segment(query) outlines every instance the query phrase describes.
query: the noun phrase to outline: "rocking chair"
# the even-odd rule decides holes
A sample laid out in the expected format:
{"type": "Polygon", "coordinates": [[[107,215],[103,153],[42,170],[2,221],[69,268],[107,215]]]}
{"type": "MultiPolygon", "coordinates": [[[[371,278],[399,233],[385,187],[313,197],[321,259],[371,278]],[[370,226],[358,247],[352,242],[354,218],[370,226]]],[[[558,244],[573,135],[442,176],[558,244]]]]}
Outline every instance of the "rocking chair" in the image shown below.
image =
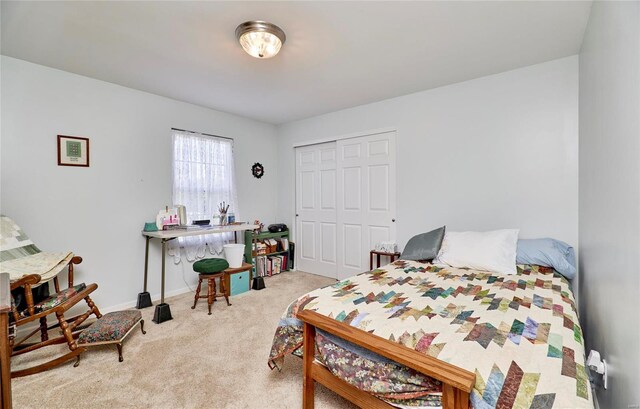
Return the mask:
{"type": "Polygon", "coordinates": [[[0,271],[11,273],[12,310],[9,316],[11,324],[18,328],[37,321],[39,325],[25,336],[16,341],[14,337],[10,337],[11,356],[15,356],[33,351],[51,345],[66,343],[70,351],[47,362],[12,372],[11,378],[25,376],[45,371],[74,358],[76,359],[74,367],[78,366],[81,354],[86,351],[86,347],[78,347],[76,339],[83,328],[82,323],[93,314],[99,319],[102,315],[89,295],[98,288],[97,284],[74,284],[74,265],[81,263],[83,259],[70,253],[42,253],[11,219],[5,216],[0,216],[0,271]],[[84,299],[89,309],[82,314],[68,318],[64,316],[66,312],[84,299]],[[55,294],[39,300],[33,296],[44,292],[36,290],[42,286],[49,286],[49,281],[53,281],[55,294]],[[68,271],[68,288],[61,290],[58,275],[65,267],[68,271]],[[49,331],[59,327],[60,335],[50,338],[49,331]],[[39,332],[41,341],[27,343],[27,341],[39,332]],[[55,316],[57,322],[51,325],[46,321],[51,314],[55,316]],[[25,299],[21,302],[17,302],[13,295],[22,293],[25,299]],[[29,270],[36,273],[26,274],[29,270]]]}

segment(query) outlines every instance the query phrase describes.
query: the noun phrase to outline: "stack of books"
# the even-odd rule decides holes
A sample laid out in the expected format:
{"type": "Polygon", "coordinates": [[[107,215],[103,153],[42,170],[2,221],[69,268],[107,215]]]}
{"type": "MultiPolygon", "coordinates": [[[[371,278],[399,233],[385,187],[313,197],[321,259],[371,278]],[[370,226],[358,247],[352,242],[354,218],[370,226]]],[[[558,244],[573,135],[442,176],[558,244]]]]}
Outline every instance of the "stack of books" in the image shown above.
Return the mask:
{"type": "Polygon", "coordinates": [[[287,255],[275,255],[271,256],[259,256],[254,259],[255,263],[255,276],[268,277],[278,274],[287,269],[287,255]]]}

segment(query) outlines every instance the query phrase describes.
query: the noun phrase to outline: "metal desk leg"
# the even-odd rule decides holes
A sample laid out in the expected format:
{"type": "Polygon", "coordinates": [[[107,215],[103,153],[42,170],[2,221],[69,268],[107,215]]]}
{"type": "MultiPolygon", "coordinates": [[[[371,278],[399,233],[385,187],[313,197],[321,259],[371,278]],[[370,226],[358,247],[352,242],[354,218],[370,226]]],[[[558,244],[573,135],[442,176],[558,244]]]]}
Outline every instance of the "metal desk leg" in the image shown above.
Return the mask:
{"type": "Polygon", "coordinates": [[[157,324],[173,319],[172,318],[169,304],[164,302],[165,286],[165,281],[166,247],[166,243],[169,239],[162,239],[162,251],[161,255],[162,259],[161,286],[161,303],[157,305],[154,314],[153,322],[157,324]]]}
{"type": "Polygon", "coordinates": [[[143,292],[139,293],[138,296],[136,308],[140,309],[152,306],[153,305],[151,299],[150,294],[147,290],[148,274],[148,267],[149,247],[150,237],[146,236],[145,254],[144,275],[144,285],[143,292]]]}
{"type": "Polygon", "coordinates": [[[254,232],[252,230],[251,235],[251,261],[252,267],[249,271],[249,290],[251,290],[253,286],[253,270],[255,267],[256,275],[257,278],[257,249],[256,236],[254,232]],[[254,263],[254,259],[253,254],[255,250],[256,257],[255,255],[255,265],[254,263]]]}

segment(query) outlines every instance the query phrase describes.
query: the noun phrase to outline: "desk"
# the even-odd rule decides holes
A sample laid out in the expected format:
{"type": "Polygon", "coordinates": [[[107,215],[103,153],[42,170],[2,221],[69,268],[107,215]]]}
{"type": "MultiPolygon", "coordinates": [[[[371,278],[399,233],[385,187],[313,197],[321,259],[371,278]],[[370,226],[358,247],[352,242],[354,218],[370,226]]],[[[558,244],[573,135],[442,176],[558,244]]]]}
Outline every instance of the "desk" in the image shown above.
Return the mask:
{"type": "Polygon", "coordinates": [[[138,296],[138,300],[136,308],[140,309],[152,306],[151,298],[147,289],[148,267],[149,243],[151,238],[160,239],[162,244],[161,261],[161,299],[160,304],[156,305],[153,321],[158,324],[172,319],[169,304],[164,302],[165,288],[165,271],[166,243],[176,238],[211,234],[230,233],[234,233],[234,235],[239,231],[254,230],[259,228],[259,225],[243,224],[238,225],[230,225],[183,229],[151,231],[141,231],[146,240],[145,253],[144,282],[144,290],[138,296]]]}

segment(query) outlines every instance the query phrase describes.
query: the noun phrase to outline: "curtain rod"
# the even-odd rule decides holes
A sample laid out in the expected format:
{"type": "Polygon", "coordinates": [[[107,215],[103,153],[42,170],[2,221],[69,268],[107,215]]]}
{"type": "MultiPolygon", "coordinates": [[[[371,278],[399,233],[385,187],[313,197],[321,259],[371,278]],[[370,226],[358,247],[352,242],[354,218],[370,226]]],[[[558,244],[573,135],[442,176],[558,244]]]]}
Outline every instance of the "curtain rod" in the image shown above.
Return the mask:
{"type": "Polygon", "coordinates": [[[204,133],[187,130],[175,128],[171,128],[171,130],[179,131],[184,132],[190,133],[203,135],[212,137],[216,138],[227,139],[233,141],[235,140],[233,138],[215,135],[204,133]]]}

